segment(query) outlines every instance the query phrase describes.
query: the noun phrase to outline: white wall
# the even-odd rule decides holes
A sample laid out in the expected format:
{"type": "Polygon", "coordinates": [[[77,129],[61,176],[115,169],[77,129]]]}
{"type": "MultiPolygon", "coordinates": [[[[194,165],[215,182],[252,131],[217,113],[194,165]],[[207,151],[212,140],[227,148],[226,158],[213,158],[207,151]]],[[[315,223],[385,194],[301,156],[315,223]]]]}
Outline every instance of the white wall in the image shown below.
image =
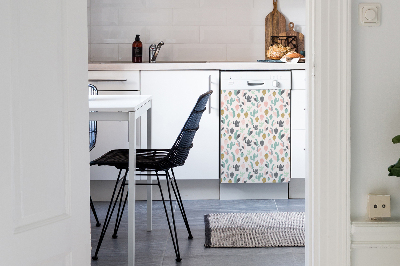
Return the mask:
{"type": "Polygon", "coordinates": [[[366,1],[358,0],[352,2],[352,84],[351,117],[351,214],[353,219],[366,216],[367,193],[382,193],[391,195],[392,216],[400,218],[400,177],[389,177],[387,169],[389,165],[394,164],[400,156],[400,144],[395,145],[391,143],[391,139],[400,133],[400,84],[399,80],[400,66],[400,56],[398,52],[400,45],[400,32],[398,28],[398,12],[400,8],[400,1],[384,0],[379,1],[382,5],[382,21],[380,27],[363,27],[358,25],[358,4],[366,1]]]}
{"type": "Polygon", "coordinates": [[[382,7],[382,16],[381,27],[363,27],[358,25],[358,4],[366,1],[363,0],[352,0],[352,77],[351,122],[351,195],[352,240],[351,265],[359,266],[386,265],[399,265],[400,244],[399,237],[400,215],[400,177],[388,177],[388,166],[395,163],[400,156],[400,144],[392,144],[391,139],[396,135],[400,134],[400,84],[399,80],[400,66],[400,56],[397,52],[400,45],[400,32],[398,28],[398,12],[400,8],[400,2],[391,0],[380,0],[382,7]],[[388,221],[374,222],[366,222],[367,197],[368,193],[385,194],[391,194],[392,219],[388,221]]]}
{"type": "MultiPolygon", "coordinates": [[[[165,43],[158,58],[159,61],[254,61],[258,59],[264,59],[265,18],[273,9],[272,0],[113,0],[88,0],[89,56],[89,62],[124,61],[131,61],[131,46],[136,34],[140,34],[143,45],[143,61],[148,62],[148,46],[152,43],[157,43],[163,39],[165,43]]],[[[295,30],[305,34],[305,0],[280,0],[278,4],[278,9],[286,18],[288,24],[291,20],[295,25],[295,30]]]]}

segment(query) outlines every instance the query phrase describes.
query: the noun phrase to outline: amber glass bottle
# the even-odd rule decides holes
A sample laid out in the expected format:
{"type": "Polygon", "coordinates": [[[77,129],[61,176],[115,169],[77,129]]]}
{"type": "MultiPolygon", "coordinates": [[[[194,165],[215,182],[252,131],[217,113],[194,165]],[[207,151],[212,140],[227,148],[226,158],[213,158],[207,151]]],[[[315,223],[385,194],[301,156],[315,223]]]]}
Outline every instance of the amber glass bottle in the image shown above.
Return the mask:
{"type": "Polygon", "coordinates": [[[132,62],[135,63],[142,63],[142,43],[140,40],[140,35],[136,35],[135,41],[132,44],[132,62]]]}

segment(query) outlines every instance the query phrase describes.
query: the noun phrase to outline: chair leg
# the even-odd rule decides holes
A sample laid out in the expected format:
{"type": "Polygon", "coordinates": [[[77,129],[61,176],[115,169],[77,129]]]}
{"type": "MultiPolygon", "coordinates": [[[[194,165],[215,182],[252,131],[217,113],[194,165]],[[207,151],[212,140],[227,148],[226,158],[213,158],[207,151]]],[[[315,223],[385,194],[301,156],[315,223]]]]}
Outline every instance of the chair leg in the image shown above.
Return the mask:
{"type": "Polygon", "coordinates": [[[91,196],[90,199],[90,203],[91,209],[96,221],[96,227],[100,227],[101,225],[101,223],[99,221],[94,205],[91,196]]]}
{"type": "MultiPolygon", "coordinates": [[[[98,253],[105,235],[107,229],[109,224],[114,210],[116,205],[117,201],[114,202],[114,205],[113,203],[116,189],[120,180],[122,169],[120,169],[118,176],[112,195],[108,209],[105,220],[99,240],[97,246],[95,253],[96,254],[92,257],[93,261],[98,259],[98,253]]],[[[126,170],[123,178],[123,182],[125,182],[128,170],[126,170]]],[[[117,194],[116,199],[118,199],[120,195],[121,191],[121,186],[117,194]]]]}
{"type": "Polygon", "coordinates": [[[160,191],[161,196],[163,203],[164,208],[168,224],[170,233],[174,248],[176,256],[176,260],[177,262],[181,261],[177,236],[175,222],[173,211],[172,203],[169,186],[169,181],[167,176],[167,185],[169,194],[169,198],[171,209],[172,216],[174,229],[175,237],[174,236],[171,226],[169,217],[164,198],[160,182],[158,172],[156,171],[157,180],[160,191]]]}
{"type": "Polygon", "coordinates": [[[188,239],[193,239],[193,237],[190,228],[185,211],[181,197],[177,183],[175,177],[173,170],[174,169],[171,169],[172,175],[172,179],[170,176],[171,182],[171,184],[175,197],[177,200],[180,211],[186,226],[188,233],[189,234],[188,239]]]}
{"type": "Polygon", "coordinates": [[[112,238],[116,239],[118,237],[117,233],[121,222],[123,213],[124,211],[128,196],[128,190],[126,193],[124,203],[121,210],[121,206],[123,198],[124,192],[124,188],[126,185],[126,180],[124,180],[124,182],[120,185],[123,186],[122,192],[120,196],[120,201],[119,205],[118,210],[116,221],[114,229],[114,234],[113,232],[112,238]]]}

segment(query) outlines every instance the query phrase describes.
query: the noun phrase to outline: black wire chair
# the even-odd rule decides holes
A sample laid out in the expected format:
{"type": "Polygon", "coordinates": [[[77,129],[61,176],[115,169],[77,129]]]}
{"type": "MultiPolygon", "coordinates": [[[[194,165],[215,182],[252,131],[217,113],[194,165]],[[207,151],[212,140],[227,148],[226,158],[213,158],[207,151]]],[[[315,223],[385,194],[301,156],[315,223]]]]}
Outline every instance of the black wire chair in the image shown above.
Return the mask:
{"type": "MultiPolygon", "coordinates": [[[[97,138],[97,121],[89,121],[89,151],[91,151],[95,146],[97,138]]],[[[98,218],[91,196],[90,197],[90,205],[91,209],[96,221],[96,227],[100,227],[101,225],[98,218]]],[[[93,85],[88,83],[89,95],[98,95],[98,91],[96,87],[96,86],[93,85]]]]}
{"type": "MultiPolygon", "coordinates": [[[[147,172],[139,175],[149,175],[157,177],[157,184],[159,188],[176,256],[176,261],[181,261],[172,202],[171,189],[172,188],[187,230],[189,239],[193,238],[186,215],[181,197],[174,173],[173,168],[184,165],[190,150],[193,146],[193,141],[195,134],[199,128],[199,123],[203,113],[206,109],[206,104],[213,91],[210,91],[201,95],[198,99],[186,122],[171,149],[136,149],[136,171],[143,172],[147,172]],[[160,182],[160,176],[165,176],[168,190],[168,197],[170,204],[170,214],[168,212],[160,182]],[[172,227],[170,220],[169,215],[172,219],[172,227]],[[165,172],[163,175],[158,172],[165,172]]],[[[98,158],[92,161],[90,165],[104,165],[113,166],[120,170],[114,188],[103,227],[94,256],[92,257],[93,261],[98,259],[98,253],[108,226],[117,203],[119,203],[113,238],[118,238],[117,234],[127,200],[128,195],[127,191],[124,200],[124,188],[127,183],[126,177],[127,177],[129,161],[129,149],[118,149],[110,151],[98,158]],[[115,193],[119,184],[119,189],[115,198],[115,193]],[[123,169],[125,171],[122,177],[121,176],[123,169]]]]}

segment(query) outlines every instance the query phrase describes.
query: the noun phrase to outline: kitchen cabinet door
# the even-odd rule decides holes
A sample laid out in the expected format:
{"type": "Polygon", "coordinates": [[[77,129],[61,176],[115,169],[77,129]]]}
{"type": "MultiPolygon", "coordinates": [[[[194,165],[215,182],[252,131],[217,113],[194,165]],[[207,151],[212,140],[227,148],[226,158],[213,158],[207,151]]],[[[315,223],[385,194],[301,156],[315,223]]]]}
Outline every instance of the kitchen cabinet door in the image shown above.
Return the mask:
{"type": "Polygon", "coordinates": [[[202,71],[198,70],[194,71],[141,71],[141,95],[152,95],[152,148],[171,148],[186,121],[198,98],[202,94],[208,91],[210,86],[214,92],[211,96],[212,109],[210,114],[209,104],[207,104],[207,109],[204,113],[200,122],[200,127],[195,136],[192,148],[186,161],[184,166],[178,167],[174,169],[177,179],[218,179],[219,177],[219,109],[219,71],[202,71]]]}
{"type": "Polygon", "coordinates": [[[292,130],[291,139],[291,178],[305,178],[305,142],[306,144],[305,137],[305,130],[292,130]]]}
{"type": "Polygon", "coordinates": [[[306,71],[304,70],[292,70],[292,90],[305,90],[306,88],[306,71]]]}
{"type": "Polygon", "coordinates": [[[88,71],[88,82],[95,85],[99,90],[108,91],[140,91],[140,75],[139,71],[88,71]]]}
{"type": "Polygon", "coordinates": [[[291,178],[305,178],[305,154],[306,140],[305,136],[306,128],[306,70],[292,70],[292,80],[291,103],[292,104],[291,115],[291,178]]]}
{"type": "Polygon", "coordinates": [[[292,130],[299,129],[305,129],[306,107],[306,91],[304,90],[292,90],[291,93],[291,128],[292,130]]]}

